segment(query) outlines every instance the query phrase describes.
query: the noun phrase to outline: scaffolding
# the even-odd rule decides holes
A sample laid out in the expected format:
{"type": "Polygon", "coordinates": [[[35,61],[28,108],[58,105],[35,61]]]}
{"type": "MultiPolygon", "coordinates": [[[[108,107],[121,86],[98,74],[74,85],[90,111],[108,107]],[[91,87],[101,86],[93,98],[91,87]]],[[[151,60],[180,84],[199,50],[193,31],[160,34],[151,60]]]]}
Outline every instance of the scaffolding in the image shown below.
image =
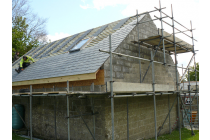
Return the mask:
{"type": "MultiPolygon", "coordinates": [[[[109,37],[110,44],[109,49],[109,51],[101,50],[98,51],[102,52],[111,54],[110,55],[110,86],[111,96],[110,94],[111,102],[111,106],[112,128],[112,140],[114,140],[114,98],[121,97],[127,97],[146,96],[150,95],[153,96],[154,108],[155,136],[155,140],[157,140],[157,137],[162,129],[168,117],[169,117],[169,128],[171,134],[170,113],[172,108],[173,108],[175,101],[173,103],[172,107],[170,108],[168,113],[163,124],[162,124],[161,128],[157,134],[156,112],[156,95],[165,94],[171,94],[170,92],[166,93],[157,93],[155,90],[154,64],[155,63],[161,64],[165,66],[171,66],[175,67],[176,81],[176,89],[173,93],[177,93],[176,101],[177,99],[178,111],[177,109],[178,115],[179,138],[181,140],[181,132],[180,105],[179,107],[180,100],[186,116],[191,128],[191,134],[194,135],[193,129],[192,126],[192,114],[191,101],[190,104],[190,120],[187,114],[187,112],[185,108],[185,104],[183,102],[181,96],[180,98],[180,94],[185,93],[189,93],[190,98],[191,100],[191,93],[195,93],[194,98],[193,96],[192,103],[195,97],[197,97],[197,110],[198,122],[199,120],[199,110],[198,99],[197,92],[198,94],[197,81],[196,68],[194,70],[195,71],[196,89],[195,91],[191,91],[189,73],[190,69],[189,67],[192,60],[194,57],[194,63],[195,67],[196,67],[195,54],[196,54],[194,48],[194,40],[197,41],[193,36],[193,31],[192,27],[192,23],[190,20],[191,28],[191,29],[186,28],[186,27],[174,19],[172,4],[171,7],[171,16],[167,15],[161,10],[166,8],[161,8],[161,1],[159,4],[159,8],[154,7],[156,10],[150,11],[145,13],[140,14],[136,13],[137,20],[136,27],[137,25],[137,30],[140,30],[139,29],[138,25],[144,23],[156,20],[160,20],[161,24],[161,35],[156,36],[145,39],[139,39],[139,31],[136,32],[138,32],[138,40],[136,41],[132,41],[132,43],[137,44],[138,44],[139,48],[139,57],[136,57],[120,53],[112,52],[111,49],[111,34],[109,37]],[[144,81],[145,76],[146,76],[151,65],[152,68],[152,84],[153,92],[146,93],[144,94],[122,95],[113,95],[113,89],[112,70],[112,54],[120,56],[128,57],[139,60],[140,79],[140,83],[144,81]],[[188,52],[192,52],[193,54],[192,58],[187,68],[179,67],[177,65],[177,53],[185,53],[188,52]],[[179,81],[177,68],[187,69],[185,70],[188,71],[188,79],[189,83],[187,91],[182,90],[179,88],[180,84],[181,81],[179,81]],[[178,34],[176,33],[181,33],[191,38],[192,40],[192,49],[186,47],[186,45],[180,45],[180,41],[176,42],[175,34],[178,34]],[[138,16],[148,13],[155,12],[157,9],[160,13],[160,18],[159,18],[155,16],[156,19],[142,22],[138,22],[138,16]],[[148,48],[151,48],[151,59],[145,59],[140,57],[140,45],[144,46],[148,48]],[[175,65],[171,65],[166,63],[166,51],[170,52],[174,52],[175,60],[175,65]],[[150,62],[146,72],[142,80],[141,77],[141,60],[150,62]],[[163,27],[163,22],[172,27],[173,31],[173,33],[172,34],[168,36],[164,36],[163,27]],[[158,49],[161,49],[163,52],[163,56],[164,60],[165,61],[161,62],[154,61],[154,58],[156,54],[158,49]],[[187,29],[188,30],[182,31],[178,29],[174,26],[174,22],[178,23],[178,24],[187,29]],[[172,20],[172,25],[171,25],[163,20],[163,18],[168,18],[172,20]],[[183,32],[189,31],[191,32],[191,36],[188,35],[183,32]],[[171,37],[171,35],[173,35],[173,39],[171,40],[166,37],[171,37]],[[166,15],[166,17],[162,17],[162,14],[166,15]],[[179,31],[175,33],[175,29],[179,31]],[[155,52],[153,55],[153,50],[155,50],[155,52]],[[161,41],[162,43],[162,48],[161,45],[161,41]]],[[[129,128],[127,134],[127,139],[129,139],[129,128]]],[[[181,80],[183,80],[184,74],[182,78],[181,80]]],[[[129,121],[127,116],[127,122],[129,121]]],[[[170,101],[169,103],[169,108],[170,106],[170,101]]],[[[127,112],[128,114],[128,109],[127,112]]]]}
{"type": "MultiPolygon", "coordinates": [[[[36,96],[55,96],[54,100],[56,101],[56,96],[66,96],[67,110],[67,114],[66,118],[68,122],[68,140],[71,138],[70,133],[70,118],[80,117],[86,126],[90,133],[93,139],[95,140],[95,116],[99,113],[94,111],[94,101],[91,97],[91,101],[92,113],[82,114],[82,112],[77,112],[80,115],[70,116],[69,109],[69,98],[73,95],[79,95],[78,98],[84,98],[88,95],[108,95],[111,101],[111,109],[112,131],[112,140],[115,140],[114,133],[114,127],[115,129],[114,120],[114,98],[127,98],[127,139],[129,140],[129,111],[128,104],[129,106],[128,97],[153,96],[154,110],[154,118],[155,140],[156,140],[162,129],[168,117],[169,119],[169,130],[171,134],[173,128],[171,124],[170,117],[170,113],[176,101],[178,106],[177,109],[178,117],[177,117],[179,133],[179,139],[181,140],[181,133],[180,100],[183,109],[182,113],[189,123],[191,128],[191,134],[194,135],[192,121],[192,111],[191,104],[196,96],[197,100],[197,116],[199,122],[199,115],[198,92],[197,77],[196,72],[196,68],[192,70],[195,71],[196,89],[191,91],[191,86],[189,76],[188,79],[189,83],[188,90],[184,90],[180,89],[180,82],[178,75],[178,67],[186,70],[181,79],[182,81],[186,72],[188,72],[188,77],[190,69],[189,66],[193,59],[195,67],[196,67],[194,43],[194,40],[197,41],[193,36],[193,32],[192,23],[190,20],[191,28],[189,29],[174,19],[172,4],[171,7],[171,16],[166,14],[161,10],[166,9],[161,7],[161,1],[159,4],[159,8],[155,8],[155,10],[139,14],[136,11],[136,15],[130,17],[136,17],[137,21],[136,26],[139,31],[139,24],[150,22],[156,20],[160,20],[161,24],[160,34],[154,37],[144,39],[140,39],[139,32],[138,30],[138,41],[132,41],[132,43],[138,45],[139,53],[139,57],[135,57],[133,56],[120,53],[112,52],[111,39],[111,33],[109,36],[109,51],[103,50],[98,50],[101,52],[110,54],[110,92],[94,92],[94,82],[90,87],[90,92],[78,91],[69,91],[69,83],[67,80],[67,86],[66,91],[61,92],[53,90],[52,92],[48,92],[43,94],[39,94],[38,92],[32,92],[32,85],[30,85],[30,94],[27,95],[23,94],[13,94],[13,96],[28,96],[30,100],[30,106],[29,110],[30,114],[30,128],[25,127],[30,131],[30,139],[32,139],[32,98],[36,96]],[[113,93],[113,74],[112,65],[113,55],[123,56],[139,60],[140,83],[142,83],[144,80],[150,67],[152,68],[152,92],[148,92],[137,94],[117,94],[117,95],[113,93]],[[154,63],[160,64],[166,67],[175,67],[176,83],[176,90],[171,92],[157,92],[155,89],[155,72],[154,63]],[[156,107],[156,95],[168,95],[168,106],[169,108],[168,113],[161,127],[157,133],[156,107]],[[177,53],[185,53],[190,51],[193,55],[188,66],[185,68],[177,66],[177,53]],[[191,38],[192,40],[192,48],[190,48],[185,45],[180,44],[180,41],[176,42],[175,34],[179,34],[177,33],[181,33],[191,38]],[[156,19],[146,21],[142,22],[138,21],[138,16],[148,14],[152,12],[157,12],[161,13],[159,18],[155,16],[156,19]],[[186,106],[182,99],[180,95],[188,93],[191,100],[191,94],[194,93],[194,95],[190,104],[190,116],[188,115],[188,111],[186,110],[186,106]],[[140,51],[141,45],[151,49],[151,59],[141,58],[140,51]],[[92,132],[83,118],[84,115],[93,115],[93,132],[92,132]],[[166,53],[167,51],[170,55],[172,51],[175,57],[175,65],[167,64],[166,61],[166,53]],[[164,36],[163,22],[172,27],[173,33],[168,36],[164,36]],[[143,77],[141,74],[141,61],[150,61],[149,65],[143,77]],[[154,61],[155,56],[158,50],[163,52],[163,62],[154,61]],[[177,95],[171,107],[169,96],[171,94],[175,94],[177,95]],[[185,31],[181,31],[174,26],[174,22],[180,25],[186,29],[185,31]],[[168,18],[172,20],[172,25],[171,25],[163,20],[164,18],[168,18]],[[188,31],[192,32],[190,36],[184,33],[188,31]],[[166,17],[161,17],[163,13],[166,17]],[[175,29],[179,31],[180,32],[175,32],[175,29]],[[172,40],[168,38],[172,36],[172,40]]],[[[57,136],[56,129],[56,107],[54,108],[55,130],[55,140],[57,136]]],[[[23,122],[25,123],[21,116],[20,116],[23,122]]]]}

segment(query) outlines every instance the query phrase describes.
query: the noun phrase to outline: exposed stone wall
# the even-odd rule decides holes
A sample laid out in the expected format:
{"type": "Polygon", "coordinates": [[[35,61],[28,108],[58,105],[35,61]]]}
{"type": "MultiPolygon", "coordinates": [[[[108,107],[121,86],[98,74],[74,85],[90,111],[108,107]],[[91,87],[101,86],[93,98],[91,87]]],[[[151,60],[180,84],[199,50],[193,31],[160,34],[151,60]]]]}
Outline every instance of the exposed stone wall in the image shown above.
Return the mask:
{"type": "MultiPolygon", "coordinates": [[[[138,83],[140,82],[139,61],[139,60],[122,56],[120,57],[116,55],[113,55],[113,79],[114,81],[123,82],[127,82],[138,83]]],[[[115,52],[129,55],[137,57],[139,57],[139,49],[137,45],[132,45],[130,41],[134,41],[135,39],[137,42],[138,37],[137,32],[139,31],[140,40],[141,39],[148,38],[146,37],[157,35],[157,29],[154,23],[152,22],[148,22],[143,24],[139,24],[139,29],[138,31],[136,26],[119,46],[115,51],[115,52]]],[[[155,83],[160,84],[164,84],[175,85],[175,69],[174,67],[170,67],[159,64],[154,63],[155,75],[155,83]]],[[[151,59],[151,49],[141,46],[140,51],[141,58],[150,59],[151,59]]],[[[104,67],[105,81],[106,82],[110,80],[110,59],[109,59],[104,63],[104,67]]],[[[141,60],[141,77],[142,79],[147,69],[150,62],[141,60]]],[[[152,83],[152,69],[151,66],[145,78],[143,83],[152,83]]],[[[158,51],[154,59],[156,61],[162,62],[164,61],[163,54],[162,52],[158,51]]],[[[170,64],[174,64],[173,60],[169,54],[166,54],[166,63],[170,64]]],[[[152,20],[151,19],[150,15],[146,15],[143,19],[142,21],[152,20]]],[[[154,55],[154,50],[153,53],[154,55]]]]}

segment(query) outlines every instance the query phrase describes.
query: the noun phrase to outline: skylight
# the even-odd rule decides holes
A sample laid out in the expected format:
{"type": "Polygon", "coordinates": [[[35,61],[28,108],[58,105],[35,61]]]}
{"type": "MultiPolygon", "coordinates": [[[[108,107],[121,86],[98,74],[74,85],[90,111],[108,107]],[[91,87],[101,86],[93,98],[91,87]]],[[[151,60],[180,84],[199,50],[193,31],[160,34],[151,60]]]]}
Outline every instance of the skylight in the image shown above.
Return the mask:
{"type": "Polygon", "coordinates": [[[90,38],[86,39],[85,39],[81,41],[70,50],[71,51],[79,50],[89,39],[90,38]]]}

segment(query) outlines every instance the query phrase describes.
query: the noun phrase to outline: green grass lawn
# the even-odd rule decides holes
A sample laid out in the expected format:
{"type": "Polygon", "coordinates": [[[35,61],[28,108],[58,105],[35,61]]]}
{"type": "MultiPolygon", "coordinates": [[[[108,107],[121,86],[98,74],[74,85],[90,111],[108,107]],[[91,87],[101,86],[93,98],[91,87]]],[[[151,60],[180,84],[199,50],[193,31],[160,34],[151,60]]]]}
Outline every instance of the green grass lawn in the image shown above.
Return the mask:
{"type": "MultiPolygon", "coordinates": [[[[182,128],[181,131],[181,136],[182,140],[199,140],[199,130],[194,130],[195,136],[191,136],[191,130],[185,129],[187,128],[182,128]]],[[[158,137],[158,140],[179,140],[179,130],[175,130],[170,134],[166,134],[158,137]]],[[[23,138],[14,133],[12,133],[12,140],[30,140],[26,138],[23,138]]],[[[156,140],[153,138],[151,139],[147,139],[150,140],[156,140]]]]}
{"type": "MultiPolygon", "coordinates": [[[[194,130],[195,135],[193,137],[191,134],[191,130],[185,129],[187,128],[182,128],[181,131],[181,139],[184,140],[199,140],[199,130],[194,130]]],[[[175,130],[170,134],[168,134],[162,135],[158,137],[158,140],[179,140],[179,130],[175,130]]],[[[151,139],[147,139],[150,140],[156,140],[153,138],[151,139]]]]}
{"type": "Polygon", "coordinates": [[[29,140],[31,139],[23,138],[14,133],[12,133],[12,140],[29,140]]]}

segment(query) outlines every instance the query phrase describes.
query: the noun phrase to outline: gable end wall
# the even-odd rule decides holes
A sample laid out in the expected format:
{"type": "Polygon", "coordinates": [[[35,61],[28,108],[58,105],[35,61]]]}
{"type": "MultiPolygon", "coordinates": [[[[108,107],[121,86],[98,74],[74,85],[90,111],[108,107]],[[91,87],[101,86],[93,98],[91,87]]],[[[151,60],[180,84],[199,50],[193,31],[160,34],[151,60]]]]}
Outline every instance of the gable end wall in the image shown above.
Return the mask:
{"type": "MultiPolygon", "coordinates": [[[[122,57],[116,56],[118,55],[113,55],[113,80],[117,82],[123,82],[140,83],[139,64],[139,60],[122,56],[122,57]]],[[[175,69],[174,67],[162,66],[164,65],[154,63],[155,75],[155,83],[158,84],[162,84],[175,85],[175,69]]],[[[123,41],[115,51],[115,52],[129,55],[137,57],[139,57],[139,50],[137,45],[131,45],[131,41],[137,41],[138,37],[137,30],[138,32],[137,27],[134,27],[133,29],[123,41]]],[[[139,33],[140,39],[143,39],[148,37],[157,35],[157,29],[156,25],[152,22],[148,22],[143,24],[139,24],[139,33]]],[[[107,59],[103,66],[104,70],[104,72],[105,82],[110,81],[110,59],[111,58],[107,59]]],[[[141,46],[140,51],[141,58],[150,59],[151,59],[151,49],[141,46]]],[[[148,67],[150,62],[141,60],[141,79],[143,79],[143,77],[148,67]]],[[[144,83],[152,83],[152,73],[151,66],[143,82],[144,83]]],[[[154,59],[156,61],[163,62],[163,53],[158,51],[154,59]]],[[[166,63],[170,64],[174,64],[174,63],[170,55],[166,53],[166,63]]],[[[151,20],[151,18],[149,14],[148,14],[141,20],[144,21],[151,20]]],[[[154,55],[154,50],[153,53],[154,55]]]]}

